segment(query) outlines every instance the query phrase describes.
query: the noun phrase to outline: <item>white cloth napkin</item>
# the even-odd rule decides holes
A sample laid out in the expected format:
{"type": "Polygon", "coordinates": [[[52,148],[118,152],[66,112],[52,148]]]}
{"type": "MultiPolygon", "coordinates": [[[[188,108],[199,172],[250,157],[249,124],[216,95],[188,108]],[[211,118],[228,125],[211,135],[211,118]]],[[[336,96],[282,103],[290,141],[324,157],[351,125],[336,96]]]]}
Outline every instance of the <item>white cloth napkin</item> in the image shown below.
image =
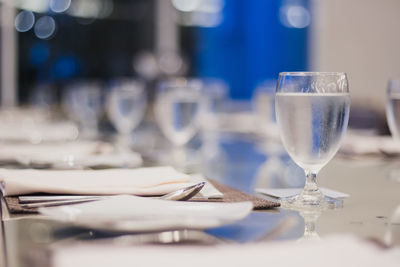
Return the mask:
{"type": "Polygon", "coordinates": [[[193,184],[188,175],[177,171],[171,167],[152,167],[148,168],[126,169],[90,170],[22,170],[0,169],[0,187],[4,196],[19,195],[34,193],[77,194],[87,194],[106,195],[121,194],[144,195],[159,195],[168,193],[193,184]]]}
{"type": "Polygon", "coordinates": [[[168,201],[156,199],[124,195],[119,195],[100,200],[81,204],[52,207],[40,208],[39,212],[55,220],[72,222],[79,225],[108,230],[139,231],[148,231],[168,229],[202,229],[214,227],[233,222],[247,216],[252,210],[253,206],[251,202],[224,203],[204,202],[168,201]]]}

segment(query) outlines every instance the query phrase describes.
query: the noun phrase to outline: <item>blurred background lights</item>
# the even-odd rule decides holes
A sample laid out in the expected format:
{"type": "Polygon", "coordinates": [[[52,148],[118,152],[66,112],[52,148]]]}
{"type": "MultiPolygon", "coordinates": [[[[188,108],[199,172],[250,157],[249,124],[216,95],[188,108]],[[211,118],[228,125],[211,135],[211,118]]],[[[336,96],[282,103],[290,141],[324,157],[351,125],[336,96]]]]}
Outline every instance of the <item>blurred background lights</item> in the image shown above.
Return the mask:
{"type": "Polygon", "coordinates": [[[33,26],[35,21],[35,18],[33,12],[29,11],[21,11],[15,18],[14,24],[17,31],[21,32],[25,32],[30,30],[33,26]]]}
{"type": "Polygon", "coordinates": [[[201,0],[200,3],[197,8],[197,11],[205,12],[210,13],[216,13],[221,12],[225,4],[224,0],[201,0]]]}
{"type": "Polygon", "coordinates": [[[112,0],[74,0],[71,4],[69,9],[66,11],[69,15],[82,18],[105,18],[111,15],[114,7],[114,4],[112,0]]]}
{"type": "Polygon", "coordinates": [[[41,64],[45,63],[48,58],[49,58],[50,52],[50,48],[47,42],[40,41],[36,41],[32,46],[29,53],[29,60],[32,65],[36,67],[40,67],[41,64]]]}
{"type": "Polygon", "coordinates": [[[199,6],[201,1],[199,0],[172,0],[172,3],[175,8],[180,11],[184,12],[188,12],[195,11],[199,6]]]}
{"type": "Polygon", "coordinates": [[[286,5],[281,7],[280,12],[280,20],[283,25],[290,28],[305,28],[309,26],[311,18],[310,17],[310,12],[304,7],[300,5],[286,5]]]}
{"type": "Polygon", "coordinates": [[[213,27],[215,27],[222,23],[223,19],[223,15],[222,12],[225,5],[225,0],[172,0],[172,3],[176,10],[180,12],[179,20],[178,23],[185,26],[213,27]]]}
{"type": "Polygon", "coordinates": [[[43,13],[47,11],[48,9],[49,4],[49,0],[20,0],[18,1],[13,1],[16,6],[21,9],[35,12],[39,13],[43,13]]]}
{"type": "Polygon", "coordinates": [[[49,5],[50,9],[54,12],[59,13],[66,11],[70,6],[71,2],[71,0],[50,0],[49,5]]]}
{"type": "Polygon", "coordinates": [[[37,21],[35,25],[34,30],[36,36],[41,39],[48,39],[54,35],[56,28],[56,23],[54,19],[52,17],[48,16],[44,16],[37,20],[37,21]]]}

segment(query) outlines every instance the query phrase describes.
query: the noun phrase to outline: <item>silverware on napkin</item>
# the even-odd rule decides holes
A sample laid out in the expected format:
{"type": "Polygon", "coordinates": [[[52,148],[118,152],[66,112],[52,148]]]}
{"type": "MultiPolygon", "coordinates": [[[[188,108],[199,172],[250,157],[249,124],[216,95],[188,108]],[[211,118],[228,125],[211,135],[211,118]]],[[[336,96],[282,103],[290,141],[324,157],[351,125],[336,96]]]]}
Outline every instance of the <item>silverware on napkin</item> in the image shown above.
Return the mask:
{"type": "MultiPolygon", "coordinates": [[[[34,208],[56,206],[62,205],[75,204],[104,199],[108,197],[103,195],[36,195],[34,196],[19,196],[18,200],[22,208],[34,208]]],[[[201,182],[194,185],[189,186],[172,192],[156,198],[166,200],[170,200],[183,201],[188,200],[197,194],[204,186],[206,182],[201,182]]]]}

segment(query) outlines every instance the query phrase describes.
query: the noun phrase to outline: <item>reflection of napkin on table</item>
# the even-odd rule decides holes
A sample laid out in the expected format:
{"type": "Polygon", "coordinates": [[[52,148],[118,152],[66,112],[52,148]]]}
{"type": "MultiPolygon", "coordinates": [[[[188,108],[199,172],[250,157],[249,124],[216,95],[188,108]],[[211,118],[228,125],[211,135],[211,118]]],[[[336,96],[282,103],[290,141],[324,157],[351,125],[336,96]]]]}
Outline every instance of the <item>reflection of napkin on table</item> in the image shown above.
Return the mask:
{"type": "Polygon", "coordinates": [[[90,170],[20,170],[0,169],[0,187],[4,196],[19,195],[35,193],[72,194],[96,194],[101,195],[122,194],[145,195],[159,195],[168,193],[193,184],[190,180],[190,176],[179,172],[171,167],[152,167],[150,168],[126,169],[90,170]]]}

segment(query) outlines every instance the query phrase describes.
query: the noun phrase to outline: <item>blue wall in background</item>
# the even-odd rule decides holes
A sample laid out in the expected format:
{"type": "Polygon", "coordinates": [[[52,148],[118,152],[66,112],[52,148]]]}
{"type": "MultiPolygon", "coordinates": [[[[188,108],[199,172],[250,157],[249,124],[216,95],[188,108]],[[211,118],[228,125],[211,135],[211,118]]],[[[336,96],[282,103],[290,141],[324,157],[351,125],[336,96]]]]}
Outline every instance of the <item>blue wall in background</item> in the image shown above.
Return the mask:
{"type": "Polygon", "coordinates": [[[307,48],[309,27],[301,28],[287,27],[280,20],[280,10],[283,5],[293,4],[300,5],[309,10],[309,0],[291,0],[225,0],[225,5],[223,11],[223,22],[215,28],[196,28],[197,41],[195,47],[196,74],[201,77],[212,77],[224,79],[230,85],[230,96],[235,99],[250,99],[255,88],[260,82],[269,79],[277,79],[279,71],[302,71],[308,69],[308,59],[307,48]]]}

